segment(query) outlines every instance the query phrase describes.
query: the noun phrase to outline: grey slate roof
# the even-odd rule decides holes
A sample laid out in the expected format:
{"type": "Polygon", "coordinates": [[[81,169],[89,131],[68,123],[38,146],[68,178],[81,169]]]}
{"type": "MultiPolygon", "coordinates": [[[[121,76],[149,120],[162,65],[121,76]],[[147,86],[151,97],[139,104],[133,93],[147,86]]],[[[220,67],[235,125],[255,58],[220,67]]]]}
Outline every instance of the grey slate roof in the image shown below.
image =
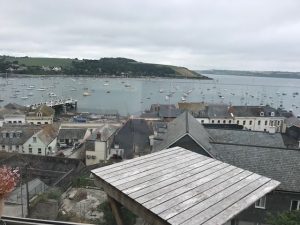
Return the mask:
{"type": "Polygon", "coordinates": [[[285,118],[285,122],[288,128],[289,127],[293,127],[291,126],[300,127],[300,120],[298,118],[294,117],[290,117],[286,119],[285,118]]]}
{"type": "Polygon", "coordinates": [[[218,129],[206,128],[206,131],[209,133],[213,140],[213,142],[228,143],[230,143],[242,145],[254,145],[259,146],[274,147],[285,148],[286,147],[283,140],[282,135],[279,133],[271,134],[264,132],[259,132],[242,130],[222,129],[218,129]]]}
{"type": "Polygon", "coordinates": [[[83,139],[86,133],[87,129],[83,128],[60,128],[58,134],[58,139],[83,139]]]}
{"type": "Polygon", "coordinates": [[[37,127],[32,125],[15,125],[5,124],[0,130],[0,145],[6,145],[10,146],[15,145],[23,145],[32,135],[40,130],[41,129],[37,127]],[[16,134],[11,137],[3,137],[3,134],[8,134],[7,133],[12,134],[16,134]],[[19,137],[17,137],[17,132],[21,133],[19,137]]]}
{"type": "Polygon", "coordinates": [[[235,117],[270,117],[271,116],[271,112],[274,112],[274,116],[280,116],[279,112],[276,109],[269,106],[231,106],[229,110],[235,117]],[[264,115],[262,116],[259,114],[264,111],[264,115]]]}
{"type": "Polygon", "coordinates": [[[133,157],[134,152],[134,148],[138,151],[142,152],[150,149],[150,143],[149,136],[153,134],[153,130],[152,129],[147,123],[144,119],[129,119],[116,133],[112,147],[115,144],[119,145],[119,149],[124,149],[124,154],[127,159],[133,157]]]}
{"type": "Polygon", "coordinates": [[[300,150],[293,150],[274,148],[268,148],[249,146],[232,145],[220,144],[212,144],[216,154],[214,154],[215,158],[222,161],[241,168],[275,179],[281,182],[281,185],[276,189],[279,190],[295,192],[300,192],[300,168],[299,164],[300,160],[300,150]]]}
{"type": "Polygon", "coordinates": [[[228,112],[229,107],[228,105],[222,104],[211,104],[207,106],[207,116],[210,118],[231,118],[231,115],[229,111],[228,112]]]}
{"type": "Polygon", "coordinates": [[[89,140],[96,140],[97,138],[97,134],[100,133],[101,135],[101,141],[107,141],[116,131],[120,126],[110,124],[106,124],[104,125],[103,125],[94,130],[88,139],[89,140]]]}
{"type": "Polygon", "coordinates": [[[159,117],[162,118],[175,118],[181,114],[182,112],[183,111],[179,109],[173,104],[152,104],[149,112],[157,112],[159,117]]]}
{"type": "Polygon", "coordinates": [[[183,113],[178,117],[172,121],[168,123],[166,133],[164,133],[160,136],[157,138],[161,139],[161,141],[155,142],[154,149],[154,151],[159,151],[166,148],[170,147],[173,144],[178,140],[183,137],[187,134],[193,139],[209,153],[209,152],[212,148],[209,142],[211,139],[210,135],[206,132],[205,128],[192,116],[187,111],[183,113]]]}
{"type": "Polygon", "coordinates": [[[58,131],[58,127],[57,127],[54,125],[48,125],[44,127],[43,128],[41,131],[39,131],[37,135],[42,142],[46,145],[50,144],[57,136],[58,131]]]}

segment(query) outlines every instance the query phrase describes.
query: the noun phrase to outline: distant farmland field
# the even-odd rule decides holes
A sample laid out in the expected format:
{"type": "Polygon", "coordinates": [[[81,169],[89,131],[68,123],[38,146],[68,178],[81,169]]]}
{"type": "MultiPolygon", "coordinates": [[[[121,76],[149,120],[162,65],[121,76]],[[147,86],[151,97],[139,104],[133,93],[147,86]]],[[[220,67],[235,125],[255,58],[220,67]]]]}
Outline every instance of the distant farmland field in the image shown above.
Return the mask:
{"type": "Polygon", "coordinates": [[[19,64],[24,64],[27,66],[53,66],[70,67],[72,62],[72,59],[66,58],[47,58],[29,57],[22,57],[18,58],[10,57],[11,58],[6,58],[11,61],[17,60],[19,64]]]}

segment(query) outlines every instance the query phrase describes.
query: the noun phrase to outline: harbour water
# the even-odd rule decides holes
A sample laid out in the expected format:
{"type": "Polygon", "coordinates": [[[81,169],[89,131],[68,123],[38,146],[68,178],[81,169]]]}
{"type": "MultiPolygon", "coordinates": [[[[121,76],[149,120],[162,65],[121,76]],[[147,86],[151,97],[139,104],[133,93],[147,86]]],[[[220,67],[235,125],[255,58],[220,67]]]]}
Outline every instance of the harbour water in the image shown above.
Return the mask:
{"type": "Polygon", "coordinates": [[[183,101],[190,102],[203,101],[213,103],[223,103],[239,105],[253,105],[268,104],[274,107],[281,106],[288,110],[292,110],[296,116],[300,114],[300,95],[298,95],[300,88],[300,79],[291,79],[221,75],[207,75],[214,80],[165,79],[153,78],[149,79],[109,78],[99,78],[65,77],[61,76],[55,77],[41,77],[11,78],[13,79],[0,78],[0,97],[3,101],[0,104],[2,106],[10,102],[26,105],[62,98],[73,98],[78,100],[78,111],[83,112],[97,112],[105,110],[116,110],[122,115],[126,115],[130,114],[137,115],[149,108],[151,104],[158,103],[164,104],[175,103],[183,101]]]}

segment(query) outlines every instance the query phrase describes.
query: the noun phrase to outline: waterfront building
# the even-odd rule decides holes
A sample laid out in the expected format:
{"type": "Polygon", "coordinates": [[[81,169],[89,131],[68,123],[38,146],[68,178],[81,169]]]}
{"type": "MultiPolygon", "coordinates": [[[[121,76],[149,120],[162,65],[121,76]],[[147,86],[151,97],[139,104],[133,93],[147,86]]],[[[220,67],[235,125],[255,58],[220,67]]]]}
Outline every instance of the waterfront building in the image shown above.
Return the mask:
{"type": "Polygon", "coordinates": [[[53,119],[55,114],[55,110],[52,108],[48,106],[43,104],[34,109],[30,109],[28,113],[27,111],[26,118],[27,123],[36,125],[51,124],[53,123],[53,119]]]}
{"type": "Polygon", "coordinates": [[[236,125],[243,126],[243,129],[272,133],[276,133],[277,132],[282,133],[286,133],[286,126],[284,122],[285,118],[280,112],[280,111],[267,105],[265,106],[232,106],[224,104],[215,104],[193,103],[179,103],[178,105],[179,109],[186,110],[196,117],[199,122],[203,124],[209,124],[218,126],[231,125],[236,125]]]}

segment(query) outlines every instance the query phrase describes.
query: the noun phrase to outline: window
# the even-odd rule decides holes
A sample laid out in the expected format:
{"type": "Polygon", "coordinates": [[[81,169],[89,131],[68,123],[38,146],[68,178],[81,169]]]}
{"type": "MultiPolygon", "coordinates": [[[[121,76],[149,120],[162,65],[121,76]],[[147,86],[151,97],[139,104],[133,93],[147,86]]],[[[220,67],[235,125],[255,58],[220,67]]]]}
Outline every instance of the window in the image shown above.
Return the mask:
{"type": "Polygon", "coordinates": [[[42,153],[41,148],[38,148],[38,154],[41,154],[42,153]]]}
{"type": "Polygon", "coordinates": [[[220,124],[220,120],[218,120],[218,124],[220,124]]]}
{"type": "Polygon", "coordinates": [[[33,137],[33,142],[36,143],[37,142],[37,138],[35,137],[33,137]]]}
{"type": "Polygon", "coordinates": [[[19,145],[16,145],[16,150],[19,150],[19,145]]]}
{"type": "Polygon", "coordinates": [[[223,124],[227,123],[226,122],[226,120],[223,120],[223,124]]]}
{"type": "Polygon", "coordinates": [[[2,150],[5,150],[5,145],[2,145],[2,150]]]}
{"type": "Polygon", "coordinates": [[[18,121],[13,121],[14,124],[18,123],[16,122],[18,121]]]}
{"type": "Polygon", "coordinates": [[[261,121],[259,119],[258,124],[259,125],[261,125],[261,121]]]}
{"type": "Polygon", "coordinates": [[[32,153],[32,148],[27,149],[29,150],[29,153],[32,153]]]}
{"type": "Polygon", "coordinates": [[[252,121],[249,121],[249,125],[252,125],[252,121]]]}
{"type": "Polygon", "coordinates": [[[19,124],[23,123],[21,122],[23,121],[18,121],[19,124]]]}
{"type": "Polygon", "coordinates": [[[264,116],[264,112],[260,112],[260,116],[264,116]]]}
{"type": "Polygon", "coordinates": [[[229,120],[229,124],[231,124],[231,120],[229,120]]]}
{"type": "Polygon", "coordinates": [[[300,200],[293,200],[291,201],[291,205],[290,209],[291,211],[295,210],[299,210],[300,208],[300,200]]]}
{"type": "Polygon", "coordinates": [[[237,120],[237,121],[238,126],[240,121],[238,120],[237,120]]]}
{"type": "Polygon", "coordinates": [[[243,122],[243,125],[247,124],[246,123],[245,119],[243,122]]]}
{"type": "Polygon", "coordinates": [[[268,123],[268,121],[265,121],[265,125],[269,124],[268,123]]]}
{"type": "Polygon", "coordinates": [[[41,122],[37,122],[38,125],[41,125],[41,122]]]}
{"type": "Polygon", "coordinates": [[[204,122],[204,120],[201,120],[202,125],[204,122]]]}
{"type": "Polygon", "coordinates": [[[279,126],[281,121],[277,121],[277,125],[279,126]]]}
{"type": "Polygon", "coordinates": [[[210,122],[214,123],[214,120],[213,120],[210,122]]]}
{"type": "Polygon", "coordinates": [[[255,202],[255,208],[265,209],[266,207],[266,196],[263,197],[259,199],[259,200],[255,202]]]}
{"type": "Polygon", "coordinates": [[[48,124],[48,122],[45,122],[45,124],[48,124]]]}

